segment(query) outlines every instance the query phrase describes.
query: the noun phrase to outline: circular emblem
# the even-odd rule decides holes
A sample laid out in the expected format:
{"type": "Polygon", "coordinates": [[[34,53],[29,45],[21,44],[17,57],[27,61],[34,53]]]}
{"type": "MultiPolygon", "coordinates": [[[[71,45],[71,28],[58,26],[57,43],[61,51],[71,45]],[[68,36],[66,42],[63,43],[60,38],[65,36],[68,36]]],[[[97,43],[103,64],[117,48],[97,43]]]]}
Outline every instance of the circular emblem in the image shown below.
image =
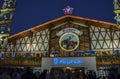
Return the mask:
{"type": "Polygon", "coordinates": [[[75,33],[69,32],[70,33],[66,33],[61,36],[59,42],[60,47],[64,50],[67,51],[72,51],[76,49],[78,47],[79,43],[79,39],[77,35],[75,33]]]}

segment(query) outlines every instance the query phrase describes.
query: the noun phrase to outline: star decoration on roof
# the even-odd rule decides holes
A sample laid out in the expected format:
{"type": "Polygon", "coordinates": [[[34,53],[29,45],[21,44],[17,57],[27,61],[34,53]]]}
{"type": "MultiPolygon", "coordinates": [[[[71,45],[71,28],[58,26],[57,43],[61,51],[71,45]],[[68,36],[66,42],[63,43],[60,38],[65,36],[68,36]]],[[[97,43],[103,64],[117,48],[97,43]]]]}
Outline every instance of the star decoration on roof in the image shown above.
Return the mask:
{"type": "Polygon", "coordinates": [[[74,8],[70,7],[71,6],[66,6],[63,10],[65,15],[71,15],[73,12],[74,8]]]}

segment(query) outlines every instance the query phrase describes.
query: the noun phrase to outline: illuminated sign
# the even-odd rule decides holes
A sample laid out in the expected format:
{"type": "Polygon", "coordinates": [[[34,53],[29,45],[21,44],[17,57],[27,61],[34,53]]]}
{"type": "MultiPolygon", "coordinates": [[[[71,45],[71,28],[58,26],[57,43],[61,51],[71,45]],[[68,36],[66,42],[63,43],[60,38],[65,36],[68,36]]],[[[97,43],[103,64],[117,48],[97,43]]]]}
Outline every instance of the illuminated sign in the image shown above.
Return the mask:
{"type": "Polygon", "coordinates": [[[54,58],[53,61],[54,65],[62,65],[60,64],[65,65],[73,65],[71,64],[77,65],[81,65],[82,63],[82,59],[81,58],[77,59],[66,59],[54,58]]]}

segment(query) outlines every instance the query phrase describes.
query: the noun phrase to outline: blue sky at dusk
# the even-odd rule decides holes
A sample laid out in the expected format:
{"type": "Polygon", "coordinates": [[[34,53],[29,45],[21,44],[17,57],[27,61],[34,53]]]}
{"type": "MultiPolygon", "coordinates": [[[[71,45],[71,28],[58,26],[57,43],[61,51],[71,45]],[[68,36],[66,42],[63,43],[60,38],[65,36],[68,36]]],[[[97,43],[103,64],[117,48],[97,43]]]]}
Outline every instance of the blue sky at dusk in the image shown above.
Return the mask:
{"type": "MultiPolygon", "coordinates": [[[[58,17],[64,16],[63,9],[65,7],[68,5],[74,8],[74,11],[72,15],[77,16],[88,18],[99,20],[115,23],[114,17],[115,15],[113,11],[114,7],[113,8],[114,4],[113,6],[113,0],[17,0],[17,4],[15,13],[11,30],[11,33],[12,35],[16,33],[20,32],[29,28],[34,27],[41,24],[57,18],[60,18],[58,17]]],[[[2,3],[1,1],[0,4],[2,3]]]]}

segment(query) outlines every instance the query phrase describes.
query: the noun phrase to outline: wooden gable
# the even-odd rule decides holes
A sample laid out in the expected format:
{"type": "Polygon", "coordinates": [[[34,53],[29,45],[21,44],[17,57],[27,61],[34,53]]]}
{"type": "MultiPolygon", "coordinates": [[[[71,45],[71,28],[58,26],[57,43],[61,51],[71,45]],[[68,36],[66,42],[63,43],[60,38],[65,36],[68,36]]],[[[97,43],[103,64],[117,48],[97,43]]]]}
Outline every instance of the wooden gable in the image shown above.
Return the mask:
{"type": "Polygon", "coordinates": [[[40,31],[41,30],[48,28],[51,28],[61,24],[65,22],[70,22],[70,21],[78,23],[84,24],[88,26],[92,26],[90,25],[102,27],[108,29],[120,30],[116,27],[118,25],[111,23],[97,20],[85,18],[81,17],[75,16],[66,15],[66,16],[61,17],[50,21],[43,24],[41,24],[32,28],[29,29],[16,34],[11,36],[8,38],[10,42],[11,41],[27,36],[31,34],[32,31],[33,34],[40,31]]]}

